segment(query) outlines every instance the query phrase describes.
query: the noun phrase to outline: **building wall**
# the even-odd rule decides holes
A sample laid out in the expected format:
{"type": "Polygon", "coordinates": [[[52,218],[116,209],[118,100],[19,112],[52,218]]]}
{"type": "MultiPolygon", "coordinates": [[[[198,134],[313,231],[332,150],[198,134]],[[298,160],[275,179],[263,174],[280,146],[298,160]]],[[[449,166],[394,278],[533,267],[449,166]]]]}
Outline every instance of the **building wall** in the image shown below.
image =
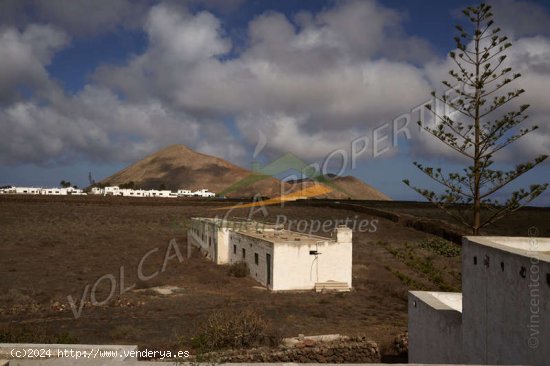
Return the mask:
{"type": "Polygon", "coordinates": [[[15,193],[20,194],[39,194],[41,193],[41,189],[40,188],[28,187],[15,187],[15,193]]]}
{"type": "Polygon", "coordinates": [[[196,247],[202,252],[200,253],[207,255],[207,257],[210,257],[210,253],[208,252],[208,248],[209,247],[205,246],[205,241],[203,241],[199,233],[198,235],[194,230],[189,230],[188,233],[188,239],[192,240],[190,243],[196,247]]]}
{"type": "Polygon", "coordinates": [[[216,239],[217,250],[217,254],[216,263],[219,264],[228,264],[230,261],[229,243],[230,237],[230,233],[229,229],[225,227],[218,228],[216,239]]]}
{"type": "Polygon", "coordinates": [[[274,257],[274,247],[273,243],[245,235],[238,232],[231,231],[229,234],[229,263],[235,263],[241,261],[245,261],[250,269],[250,276],[263,285],[273,290],[274,289],[273,264],[275,260],[274,257]],[[271,255],[271,275],[270,284],[268,284],[267,269],[267,254],[271,255]],[[255,260],[257,254],[258,258],[258,264],[255,260]],[[243,254],[243,248],[244,250],[244,257],[243,254]]]}
{"type": "Polygon", "coordinates": [[[225,227],[221,227],[215,223],[199,220],[193,220],[191,229],[189,231],[189,236],[193,241],[195,246],[199,247],[206,256],[217,264],[225,264],[229,263],[229,235],[230,231],[225,227]]]}
{"type": "Polygon", "coordinates": [[[314,289],[316,282],[325,282],[330,280],[334,281],[347,283],[350,288],[352,284],[351,274],[352,252],[352,243],[339,243],[331,241],[320,241],[316,244],[313,243],[309,245],[293,243],[283,244],[277,244],[275,248],[274,257],[274,290],[299,290],[314,289]],[[309,251],[316,251],[320,253],[319,255],[312,255],[309,251]]]}
{"type": "Polygon", "coordinates": [[[430,298],[428,292],[412,292],[409,296],[409,361],[421,363],[446,362],[450,363],[547,366],[550,359],[550,348],[545,344],[550,337],[550,242],[549,238],[516,238],[464,237],[462,248],[462,322],[460,327],[457,310],[456,317],[437,301],[430,298]],[[457,345],[459,329],[461,329],[462,346],[457,345]],[[457,349],[462,351],[462,355],[455,353],[457,349]]]}
{"type": "Polygon", "coordinates": [[[351,229],[342,228],[334,235],[339,242],[322,238],[316,243],[297,242],[281,243],[276,243],[243,233],[236,230],[231,230],[216,223],[195,218],[188,236],[193,242],[208,258],[218,264],[231,264],[241,261],[245,261],[250,269],[250,276],[260,283],[272,290],[309,290],[314,288],[317,282],[337,281],[347,283],[350,288],[352,285],[352,238],[351,229]],[[268,280],[268,254],[270,258],[270,277],[268,280]],[[310,251],[317,251],[319,255],[310,254],[310,251]]]}
{"type": "MultiPolygon", "coordinates": [[[[548,365],[550,358],[550,348],[546,344],[550,336],[550,264],[537,259],[540,254],[533,252],[531,257],[519,255],[508,251],[482,245],[464,238],[462,259],[463,271],[463,301],[464,349],[468,350],[466,362],[485,364],[528,364],[536,366],[548,365]]],[[[544,240],[538,237],[533,240],[544,240]]]]}
{"type": "Polygon", "coordinates": [[[458,311],[447,306],[432,296],[427,292],[410,292],[408,310],[409,317],[408,326],[408,340],[409,344],[408,361],[411,363],[449,363],[455,364],[462,363],[463,348],[462,347],[462,314],[458,311]]]}
{"type": "Polygon", "coordinates": [[[216,258],[215,243],[214,238],[217,238],[217,233],[215,236],[215,227],[207,222],[199,220],[193,220],[193,225],[191,231],[195,246],[199,247],[202,253],[206,255],[208,259],[209,259],[215,262],[216,258]]]}

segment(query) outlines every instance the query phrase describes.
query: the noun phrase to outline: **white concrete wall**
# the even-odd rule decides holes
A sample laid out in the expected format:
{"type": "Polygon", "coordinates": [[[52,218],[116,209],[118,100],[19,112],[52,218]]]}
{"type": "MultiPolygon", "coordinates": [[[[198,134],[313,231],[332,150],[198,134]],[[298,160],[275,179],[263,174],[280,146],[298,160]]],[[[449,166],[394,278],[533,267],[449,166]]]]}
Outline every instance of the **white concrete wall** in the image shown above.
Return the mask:
{"type": "MultiPolygon", "coordinates": [[[[229,241],[230,263],[233,263],[244,260],[250,268],[250,276],[268,288],[275,291],[292,290],[312,290],[317,282],[325,282],[330,280],[347,283],[351,288],[352,282],[352,242],[346,242],[337,243],[320,238],[317,243],[298,242],[280,243],[274,243],[236,232],[231,232],[229,241]],[[271,283],[267,285],[267,254],[271,254],[271,283]],[[316,251],[323,253],[317,256],[311,255],[309,251],[316,251]],[[255,254],[258,254],[258,264],[255,263],[255,254]],[[243,248],[246,252],[243,259],[243,248]]],[[[351,235],[345,235],[346,240],[351,240],[351,235]]]]}
{"type": "Polygon", "coordinates": [[[91,194],[99,195],[100,194],[104,194],[104,189],[96,187],[93,187],[90,192],[91,192],[91,194]]]}
{"type": "Polygon", "coordinates": [[[550,253],[550,238],[540,238],[464,237],[462,248],[462,322],[459,327],[458,315],[445,308],[435,299],[422,292],[414,292],[409,295],[409,362],[439,362],[477,364],[548,366],[550,358],[550,348],[546,343],[550,337],[550,253]],[[458,345],[458,329],[461,329],[462,347],[458,345]],[[462,355],[456,354],[455,349],[463,349],[462,355]],[[534,250],[528,250],[531,245],[534,250]]]}
{"type": "Polygon", "coordinates": [[[57,188],[46,188],[41,190],[41,194],[46,195],[61,195],[61,190],[57,188]]]}
{"type": "Polygon", "coordinates": [[[334,237],[338,242],[319,237],[317,241],[312,241],[310,237],[303,241],[294,241],[286,243],[279,242],[275,243],[228,228],[216,223],[198,219],[194,219],[189,236],[197,247],[217,264],[231,264],[241,261],[245,261],[250,269],[250,276],[263,285],[273,290],[309,290],[314,288],[317,282],[337,281],[346,283],[350,288],[352,284],[352,236],[351,229],[342,228],[335,232],[334,237]],[[271,257],[271,276],[268,282],[267,263],[269,253],[271,257]],[[310,254],[310,251],[317,251],[319,255],[310,254]]]}
{"type": "MultiPolygon", "coordinates": [[[[463,270],[463,305],[464,349],[467,350],[465,363],[505,364],[527,364],[537,366],[547,366],[550,361],[550,348],[547,343],[550,339],[550,263],[542,260],[544,254],[535,252],[530,253],[531,257],[476,243],[476,237],[463,239],[462,262],[463,270]]],[[[523,240],[537,240],[541,246],[549,244],[550,239],[532,238],[523,240]]]]}
{"type": "Polygon", "coordinates": [[[217,257],[216,264],[228,264],[230,261],[230,254],[229,250],[230,244],[229,246],[230,231],[226,227],[221,227],[217,232],[216,244],[217,246],[217,257]]]}
{"type": "Polygon", "coordinates": [[[235,263],[241,261],[245,261],[250,269],[250,276],[264,286],[266,286],[270,289],[274,289],[273,285],[274,281],[273,269],[274,255],[273,243],[256,238],[255,238],[234,231],[229,233],[229,263],[235,263]],[[268,285],[267,268],[267,254],[271,254],[271,284],[268,285]],[[255,254],[258,254],[258,265],[255,261],[255,254]],[[245,256],[243,258],[243,248],[245,252],[245,256]]]}
{"type": "Polygon", "coordinates": [[[189,231],[190,235],[194,242],[193,244],[201,249],[202,252],[206,254],[208,258],[217,264],[225,264],[229,262],[229,230],[226,228],[222,228],[216,223],[198,219],[192,219],[192,227],[189,231]]]}
{"type": "Polygon", "coordinates": [[[14,193],[21,194],[40,194],[41,190],[41,188],[27,187],[17,187],[13,188],[14,193]]]}
{"type": "Polygon", "coordinates": [[[352,285],[351,266],[352,268],[352,243],[338,243],[331,241],[320,241],[316,243],[306,244],[300,242],[284,244],[276,244],[274,252],[274,267],[273,290],[300,290],[313,289],[316,283],[329,281],[346,282],[350,288],[352,285]],[[322,254],[316,256],[310,254],[310,251],[317,251],[322,254]]]}
{"type": "Polygon", "coordinates": [[[408,340],[409,344],[408,361],[411,363],[417,362],[422,363],[461,363],[463,354],[462,343],[462,313],[442,302],[429,293],[424,291],[418,292],[409,292],[408,311],[409,316],[408,327],[408,340]]]}
{"type": "Polygon", "coordinates": [[[200,220],[193,220],[192,230],[190,230],[191,234],[191,238],[194,240],[192,244],[199,248],[203,254],[206,254],[209,259],[213,260],[211,246],[209,248],[208,241],[207,230],[206,226],[204,222],[200,220]]]}

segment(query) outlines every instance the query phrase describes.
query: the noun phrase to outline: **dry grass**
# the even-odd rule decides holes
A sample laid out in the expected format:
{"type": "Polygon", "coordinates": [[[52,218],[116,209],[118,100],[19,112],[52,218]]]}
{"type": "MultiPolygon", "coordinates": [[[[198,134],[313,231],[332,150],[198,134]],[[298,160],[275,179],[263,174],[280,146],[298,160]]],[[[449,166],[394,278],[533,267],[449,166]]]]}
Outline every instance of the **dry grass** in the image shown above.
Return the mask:
{"type": "Polygon", "coordinates": [[[32,343],[55,344],[75,344],[79,343],[78,339],[66,332],[52,332],[38,326],[18,325],[11,324],[6,326],[0,326],[0,343],[32,343]]]}
{"type": "Polygon", "coordinates": [[[276,346],[281,342],[282,338],[279,333],[275,331],[273,326],[257,311],[248,308],[241,310],[216,310],[211,313],[197,331],[197,335],[193,337],[191,343],[195,349],[201,353],[216,351],[226,349],[238,349],[262,346],[276,346]]]}
{"type": "Polygon", "coordinates": [[[229,276],[233,276],[238,278],[242,278],[247,276],[250,274],[250,270],[246,262],[242,261],[241,261],[234,263],[229,266],[228,273],[229,276]]]}
{"type": "MultiPolygon", "coordinates": [[[[424,274],[409,267],[377,243],[386,240],[395,250],[415,245],[415,256],[422,258],[434,255],[433,264],[439,268],[460,273],[460,257],[442,257],[418,245],[431,236],[380,218],[375,233],[353,233],[353,291],[345,294],[277,293],[255,289],[259,284],[248,277],[239,278],[227,275],[228,267],[215,265],[195,252],[191,259],[170,259],[164,272],[160,272],[168,243],[175,237],[182,254],[186,258],[186,238],[185,223],[190,217],[224,215],[223,211],[213,209],[232,203],[159,199],[136,199],[120,197],[0,197],[0,221],[2,225],[2,243],[0,247],[0,294],[8,294],[0,300],[0,308],[16,302],[31,302],[39,305],[41,310],[0,313],[0,325],[16,322],[28,323],[29,327],[42,326],[49,335],[64,329],[88,344],[113,343],[113,335],[127,343],[155,349],[181,349],[182,343],[176,343],[175,334],[187,341],[198,334],[197,322],[205,322],[210,314],[222,308],[238,312],[250,307],[259,310],[264,321],[275,326],[283,336],[309,335],[338,333],[352,336],[365,333],[381,345],[389,343],[407,328],[407,307],[405,295],[419,283],[434,291],[438,287],[426,279],[424,274]],[[168,285],[184,288],[186,292],[168,296],[145,291],[131,291],[124,293],[121,301],[112,301],[101,307],[85,304],[80,318],[75,319],[67,301],[68,294],[79,303],[86,286],[93,286],[97,279],[111,273],[116,279],[115,300],[120,292],[120,269],[124,267],[124,288],[136,283],[139,288],[168,285]],[[138,282],[137,269],[142,256],[158,247],[145,261],[141,269],[146,276],[159,271],[158,276],[143,283],[138,282]],[[415,280],[409,286],[386,270],[384,265],[415,280]],[[115,328],[129,323],[134,329],[115,328]],[[63,304],[52,308],[50,304],[54,300],[63,304]]],[[[286,215],[289,220],[341,220],[352,218],[372,220],[372,216],[337,209],[287,206],[268,208],[269,216],[261,219],[275,221],[278,215],[286,215]]],[[[97,288],[97,299],[102,300],[109,295],[109,281],[104,281],[97,288]]],[[[247,212],[236,210],[231,214],[244,217],[247,212]]],[[[461,281],[445,277],[445,281],[455,285],[461,281]]],[[[84,301],[90,301],[89,291],[84,301]]],[[[316,232],[326,236],[331,234],[316,232]]]]}

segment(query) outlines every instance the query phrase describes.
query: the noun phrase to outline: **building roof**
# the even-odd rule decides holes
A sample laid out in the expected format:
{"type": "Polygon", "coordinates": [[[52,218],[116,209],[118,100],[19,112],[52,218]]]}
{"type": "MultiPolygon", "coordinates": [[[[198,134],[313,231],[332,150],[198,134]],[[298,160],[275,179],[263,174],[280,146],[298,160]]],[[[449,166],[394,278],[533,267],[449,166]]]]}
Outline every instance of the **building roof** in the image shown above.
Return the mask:
{"type": "Polygon", "coordinates": [[[462,293],[448,292],[424,291],[410,291],[410,293],[431,307],[437,310],[449,310],[456,311],[462,314],[462,293]]]}
{"type": "Polygon", "coordinates": [[[464,238],[470,242],[485,246],[490,247],[521,256],[538,259],[538,260],[550,263],[550,238],[534,237],[515,237],[493,236],[467,236],[464,238]]]}
{"type": "Polygon", "coordinates": [[[225,227],[234,232],[251,237],[275,244],[280,244],[287,245],[291,244],[296,245],[310,245],[322,242],[337,242],[334,238],[320,236],[311,234],[288,230],[272,224],[249,220],[224,220],[216,218],[192,218],[195,220],[215,224],[221,227],[225,227]]]}

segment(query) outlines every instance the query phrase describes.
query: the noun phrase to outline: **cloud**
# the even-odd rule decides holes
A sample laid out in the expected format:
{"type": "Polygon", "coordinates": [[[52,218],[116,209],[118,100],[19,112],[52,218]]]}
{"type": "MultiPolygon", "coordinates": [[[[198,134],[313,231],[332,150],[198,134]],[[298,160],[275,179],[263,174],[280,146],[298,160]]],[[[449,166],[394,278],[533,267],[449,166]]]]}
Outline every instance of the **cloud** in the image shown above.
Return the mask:
{"type": "Polygon", "coordinates": [[[8,103],[23,96],[17,94],[22,93],[24,88],[35,93],[55,93],[56,86],[50,79],[45,67],[49,64],[54,53],[67,44],[69,40],[68,36],[63,32],[50,26],[40,25],[31,25],[21,32],[11,27],[0,29],[0,105],[8,103]]]}
{"type": "Polygon", "coordinates": [[[229,41],[220,37],[220,23],[218,19],[208,12],[201,12],[195,15],[191,15],[187,13],[179,13],[170,7],[162,6],[155,6],[150,13],[145,28],[152,46],[147,56],[158,58],[162,57],[164,61],[176,61],[178,65],[200,61],[219,55],[227,53],[230,49],[231,45],[229,41]]]}
{"type": "Polygon", "coordinates": [[[216,57],[228,53],[232,45],[229,40],[221,36],[221,26],[219,20],[206,11],[193,15],[176,7],[169,5],[159,5],[152,8],[143,27],[149,39],[149,47],[146,52],[133,58],[128,65],[118,66],[105,65],[97,70],[94,79],[98,82],[113,88],[123,93],[129,98],[138,100],[155,96],[161,96],[167,103],[185,107],[185,103],[178,102],[182,94],[192,88],[189,84],[191,78],[201,64],[209,62],[218,63],[216,57]]]}
{"type": "MultiPolygon", "coordinates": [[[[0,23],[7,26],[24,27],[34,23],[46,23],[61,29],[75,37],[91,37],[119,30],[136,30],[140,29],[151,7],[161,1],[155,0],[97,0],[93,1],[83,0],[2,0],[0,4],[0,23]]],[[[187,8],[207,10],[223,15],[235,12],[244,4],[246,0],[165,0],[161,2],[184,11],[187,8]]]]}
{"type": "Polygon", "coordinates": [[[350,55],[362,59],[380,56],[401,61],[426,61],[433,57],[433,52],[430,45],[427,41],[420,38],[407,35],[403,29],[402,24],[405,19],[403,15],[392,9],[384,7],[375,1],[362,1],[356,0],[344,2],[315,16],[312,24],[307,27],[318,30],[326,30],[339,45],[350,55]]]}
{"type": "Polygon", "coordinates": [[[527,91],[518,99],[514,101],[513,106],[517,109],[523,104],[529,104],[530,108],[526,111],[529,118],[525,121],[525,126],[538,125],[539,129],[510,146],[505,157],[511,160],[521,158],[526,159],[543,154],[550,154],[550,106],[548,102],[550,79],[550,38],[538,36],[522,38],[516,41],[510,51],[510,64],[514,71],[523,75],[515,84],[515,88],[522,88],[527,91]]]}
{"type": "Polygon", "coordinates": [[[412,64],[420,58],[432,57],[427,43],[404,35],[399,23],[401,16],[397,13],[381,8],[372,1],[354,2],[341,2],[335,7],[316,14],[300,13],[298,26],[282,14],[274,12],[262,14],[251,21],[248,28],[248,46],[235,57],[227,57],[232,45],[217,19],[209,13],[202,12],[193,15],[164,4],[153,7],[147,19],[145,28],[150,42],[147,51],[131,60],[127,65],[114,67],[106,65],[98,70],[94,77],[96,82],[114,89],[133,100],[159,96],[166,103],[186,111],[197,118],[215,119],[230,115],[238,121],[237,126],[248,143],[253,145],[256,137],[251,137],[243,130],[250,128],[253,114],[255,128],[265,130],[270,144],[282,149],[290,146],[284,141],[298,141],[299,137],[318,136],[316,147],[312,148],[315,138],[308,138],[309,144],[294,144],[293,151],[309,157],[331,152],[335,139],[328,136],[347,128],[346,140],[359,125],[363,129],[379,125],[383,119],[397,116],[422,100],[419,96],[428,93],[430,89],[421,69],[412,64]],[[271,126],[276,119],[288,127],[283,131],[272,131],[271,126]],[[345,16],[357,14],[344,22],[345,16]]]}
{"type": "Polygon", "coordinates": [[[150,0],[119,0],[115,1],[105,0],[88,1],[84,0],[51,0],[47,1],[35,0],[5,0],[0,3],[0,22],[5,25],[24,27],[33,23],[48,23],[74,36],[92,36],[113,31],[119,29],[135,29],[141,26],[144,17],[148,10],[150,0]]]}
{"type": "MultiPolygon", "coordinates": [[[[360,136],[372,135],[372,130],[426,101],[431,90],[437,87],[449,69],[449,60],[436,59],[427,40],[407,35],[403,29],[404,16],[372,0],[337,2],[317,13],[302,12],[290,18],[281,13],[269,12],[256,16],[248,25],[245,44],[236,49],[221,20],[209,11],[191,12],[180,4],[170,2],[153,5],[140,20],[148,41],[146,51],[132,57],[123,65],[103,65],[97,69],[86,87],[75,95],[66,95],[48,75],[46,66],[54,53],[69,42],[66,33],[51,26],[42,26],[36,31],[30,26],[21,33],[13,28],[0,32],[0,41],[14,48],[11,58],[0,58],[12,72],[0,74],[0,93],[2,126],[14,133],[0,137],[3,162],[30,162],[41,164],[79,158],[106,161],[131,161],[170,143],[184,143],[203,152],[226,157],[236,162],[246,161],[246,151],[256,145],[259,130],[267,137],[266,153],[274,154],[290,151],[305,159],[321,159],[338,148],[349,148],[351,141],[360,136]],[[24,95],[14,98],[9,92],[18,85],[27,85],[34,90],[45,90],[42,98],[24,95]]],[[[534,117],[542,119],[550,113],[545,101],[548,89],[548,37],[522,37],[511,50],[510,62],[523,73],[527,99],[533,104],[534,117]]],[[[431,137],[415,134],[409,144],[411,153],[423,156],[453,156],[431,137]]],[[[104,24],[105,29],[117,29],[130,11],[122,4],[115,15],[91,14],[90,24],[104,24]]],[[[518,143],[519,155],[531,153],[535,145],[547,150],[550,133],[546,123],[537,135],[518,143]]],[[[55,21],[69,30],[72,26],[60,20],[55,21]]],[[[83,24],[82,35],[90,31],[83,24]]],[[[55,15],[42,13],[52,20],[55,15]]]]}
{"type": "Polygon", "coordinates": [[[521,0],[490,0],[489,4],[493,6],[493,10],[495,21],[505,32],[517,38],[525,36],[541,35],[550,36],[550,29],[548,25],[550,22],[550,9],[539,3],[521,0]]]}
{"type": "Polygon", "coordinates": [[[63,98],[47,105],[40,105],[30,102],[16,102],[1,112],[2,127],[11,133],[0,135],[1,162],[5,164],[25,162],[43,164],[70,161],[81,159],[101,161],[131,161],[174,142],[191,144],[199,138],[199,125],[196,121],[153,100],[137,104],[130,103],[121,100],[111,91],[97,87],[89,86],[76,96],[63,98]]]}

